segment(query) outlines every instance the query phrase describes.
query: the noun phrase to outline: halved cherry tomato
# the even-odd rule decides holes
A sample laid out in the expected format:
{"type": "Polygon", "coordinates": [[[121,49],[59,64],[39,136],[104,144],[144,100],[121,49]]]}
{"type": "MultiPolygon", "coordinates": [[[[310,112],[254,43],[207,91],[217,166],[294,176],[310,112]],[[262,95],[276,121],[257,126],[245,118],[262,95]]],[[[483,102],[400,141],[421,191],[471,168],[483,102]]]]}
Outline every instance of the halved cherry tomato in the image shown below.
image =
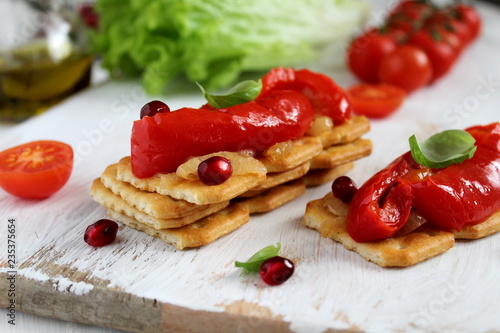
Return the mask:
{"type": "Polygon", "coordinates": [[[7,192],[18,197],[32,199],[40,199],[48,197],[62,188],[68,180],[71,174],[73,166],[73,151],[70,145],[57,141],[42,140],[26,143],[0,152],[0,186],[7,192]]]}
{"type": "Polygon", "coordinates": [[[376,31],[370,31],[353,40],[349,46],[347,53],[347,63],[352,72],[360,79],[365,82],[374,83],[378,82],[378,72],[380,64],[385,56],[396,50],[396,40],[390,36],[377,33],[376,31]]]}
{"type": "Polygon", "coordinates": [[[430,61],[427,55],[420,49],[412,45],[402,45],[393,52],[385,57],[380,64],[379,73],[380,82],[392,85],[394,85],[403,89],[408,93],[424,86],[429,82],[432,76],[432,69],[430,61]]]}
{"type": "Polygon", "coordinates": [[[351,87],[346,91],[351,103],[354,113],[364,115],[373,118],[381,118],[389,115],[396,111],[405,99],[406,93],[404,90],[398,87],[384,84],[360,84],[351,87]]]}

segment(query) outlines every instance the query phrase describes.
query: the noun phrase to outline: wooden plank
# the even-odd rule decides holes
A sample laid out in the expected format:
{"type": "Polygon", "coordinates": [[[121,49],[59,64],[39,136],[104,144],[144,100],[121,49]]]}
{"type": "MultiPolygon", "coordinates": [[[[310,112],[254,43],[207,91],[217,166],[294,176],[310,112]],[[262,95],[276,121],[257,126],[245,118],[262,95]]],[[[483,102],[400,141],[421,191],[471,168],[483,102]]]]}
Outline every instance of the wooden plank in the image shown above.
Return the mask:
{"type": "MultiPolygon", "coordinates": [[[[21,274],[16,281],[16,289],[19,296],[16,300],[19,306],[17,310],[57,319],[114,328],[134,332],[159,332],[161,327],[161,320],[162,306],[155,300],[147,299],[129,294],[118,288],[110,290],[106,281],[88,280],[84,283],[91,283],[93,288],[84,294],[68,292],[77,284],[82,282],[83,278],[79,272],[64,273],[68,280],[58,284],[63,279],[59,278],[55,283],[49,280],[43,281],[23,278],[21,274]]],[[[8,302],[4,294],[0,301],[2,305],[8,302]]],[[[0,278],[5,279],[7,274],[1,274],[0,278]]]]}
{"type": "MultiPolygon", "coordinates": [[[[52,197],[42,201],[21,200],[0,192],[1,228],[5,228],[7,218],[16,219],[16,310],[59,319],[139,332],[226,331],[314,332],[345,331],[441,331],[494,332],[500,327],[499,309],[500,299],[500,234],[475,241],[460,241],[447,252],[408,269],[384,269],[365,261],[356,254],[304,227],[301,220],[307,201],[322,197],[329,189],[329,184],[309,189],[304,196],[270,213],[253,216],[247,225],[203,248],[181,251],[137,231],[121,227],[117,241],[109,246],[95,250],[83,242],[83,232],[88,225],[105,216],[105,211],[88,196],[89,185],[107,166],[128,154],[131,124],[138,116],[140,107],[150,99],[142,91],[138,82],[115,82],[86,91],[44,114],[9,130],[1,129],[0,150],[25,142],[44,138],[65,141],[74,147],[77,158],[73,175],[67,185],[52,197]],[[264,286],[258,276],[244,275],[234,267],[234,260],[244,260],[261,248],[279,241],[283,244],[282,254],[296,263],[295,275],[281,287],[264,286]]],[[[493,28],[485,29],[483,40],[471,45],[450,73],[438,82],[409,96],[401,109],[389,118],[373,122],[369,136],[375,144],[371,157],[361,160],[348,174],[359,184],[408,148],[407,138],[414,133],[420,140],[441,129],[458,128],[498,121],[500,68],[491,55],[498,54],[498,35],[493,28]]],[[[0,306],[5,307],[11,302],[8,293],[5,229],[0,229],[0,306]]],[[[171,109],[202,104],[199,94],[191,92],[167,99],[171,109]]],[[[327,67],[324,71],[345,87],[355,82],[347,72],[327,67]]],[[[486,23],[495,24],[500,12],[486,6],[480,6],[486,23]]]]}

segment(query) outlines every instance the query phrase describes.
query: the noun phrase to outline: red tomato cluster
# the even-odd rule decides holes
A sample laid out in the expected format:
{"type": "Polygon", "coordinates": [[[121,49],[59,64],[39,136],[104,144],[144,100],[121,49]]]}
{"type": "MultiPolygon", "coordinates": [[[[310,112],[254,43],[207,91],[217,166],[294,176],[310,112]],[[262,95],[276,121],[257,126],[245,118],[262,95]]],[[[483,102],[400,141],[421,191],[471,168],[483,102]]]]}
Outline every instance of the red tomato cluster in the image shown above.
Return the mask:
{"type": "Polygon", "coordinates": [[[350,70],[361,80],[370,83],[382,83],[397,86],[409,93],[437,80],[449,71],[465,47],[479,35],[482,23],[479,15],[475,9],[462,3],[439,8],[428,1],[406,0],[400,2],[390,13],[383,26],[370,29],[352,41],[347,52],[347,60],[350,70]]]}

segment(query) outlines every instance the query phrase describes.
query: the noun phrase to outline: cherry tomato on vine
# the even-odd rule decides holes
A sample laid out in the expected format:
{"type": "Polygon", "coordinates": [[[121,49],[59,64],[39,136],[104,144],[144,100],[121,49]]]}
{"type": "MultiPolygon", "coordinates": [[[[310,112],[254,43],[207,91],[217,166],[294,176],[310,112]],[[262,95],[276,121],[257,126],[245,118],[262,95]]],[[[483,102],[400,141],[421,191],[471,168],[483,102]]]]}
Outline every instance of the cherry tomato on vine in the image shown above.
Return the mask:
{"type": "Polygon", "coordinates": [[[462,22],[463,22],[468,26],[471,33],[471,40],[475,39],[480,33],[482,26],[482,21],[480,16],[478,12],[472,7],[465,4],[457,4],[454,9],[457,14],[457,19],[462,22]]]}
{"type": "Polygon", "coordinates": [[[422,27],[428,17],[429,17],[433,14],[435,10],[433,6],[428,3],[421,1],[414,1],[410,0],[400,2],[392,11],[388,19],[388,26],[405,30],[408,34],[422,27]]]}
{"type": "Polygon", "coordinates": [[[464,46],[468,45],[472,40],[473,39],[471,30],[467,25],[466,23],[452,18],[444,25],[444,28],[456,34],[461,41],[464,46]]]}
{"type": "Polygon", "coordinates": [[[408,41],[408,43],[416,46],[426,53],[431,63],[433,75],[431,81],[432,82],[441,77],[449,71],[457,58],[458,54],[451,46],[427,30],[419,30],[412,35],[408,41]]]}
{"type": "Polygon", "coordinates": [[[440,41],[441,41],[450,46],[454,53],[456,57],[460,54],[465,47],[466,46],[458,35],[452,31],[444,27],[441,26],[431,30],[431,34],[440,41]]]}
{"type": "Polygon", "coordinates": [[[385,57],[381,63],[379,70],[379,77],[381,82],[399,87],[403,89],[408,93],[424,86],[429,82],[432,76],[432,69],[430,61],[427,55],[422,50],[415,46],[411,45],[402,45],[393,52],[385,57]]]}
{"type": "Polygon", "coordinates": [[[432,15],[435,10],[434,6],[428,2],[424,1],[406,0],[398,3],[392,12],[393,16],[396,13],[404,13],[410,18],[415,19],[419,19],[423,20],[427,18],[432,15]]]}
{"type": "Polygon", "coordinates": [[[73,151],[70,145],[57,141],[53,141],[44,140],[26,143],[0,152],[0,186],[7,192],[18,197],[32,199],[40,199],[48,197],[62,188],[68,180],[71,174],[73,166],[73,151]]]}
{"type": "Polygon", "coordinates": [[[377,28],[372,28],[367,32],[377,34],[382,36],[386,36],[392,38],[396,44],[397,45],[404,43],[407,39],[408,37],[408,33],[402,29],[394,28],[388,26],[385,26],[377,28]]]}
{"type": "Polygon", "coordinates": [[[411,20],[402,14],[398,14],[393,16],[388,20],[387,25],[389,28],[403,31],[407,34],[411,34],[412,32],[420,27],[422,23],[421,21],[415,21],[411,20]]]}
{"type": "Polygon", "coordinates": [[[459,39],[462,45],[466,46],[472,39],[471,31],[465,22],[460,21],[456,18],[459,16],[457,12],[451,8],[443,9],[437,11],[430,17],[426,21],[424,28],[432,30],[439,29],[445,30],[456,35],[459,39]]]}
{"type": "Polygon", "coordinates": [[[375,83],[378,82],[378,71],[380,64],[384,57],[394,51],[396,47],[396,41],[391,37],[379,34],[374,31],[370,31],[358,37],[352,41],[347,51],[347,63],[352,72],[362,81],[375,83]]]}
{"type": "Polygon", "coordinates": [[[347,89],[346,91],[352,106],[354,113],[361,114],[373,118],[380,118],[388,116],[397,110],[403,102],[406,96],[405,90],[395,86],[384,84],[358,84],[347,89]]]}

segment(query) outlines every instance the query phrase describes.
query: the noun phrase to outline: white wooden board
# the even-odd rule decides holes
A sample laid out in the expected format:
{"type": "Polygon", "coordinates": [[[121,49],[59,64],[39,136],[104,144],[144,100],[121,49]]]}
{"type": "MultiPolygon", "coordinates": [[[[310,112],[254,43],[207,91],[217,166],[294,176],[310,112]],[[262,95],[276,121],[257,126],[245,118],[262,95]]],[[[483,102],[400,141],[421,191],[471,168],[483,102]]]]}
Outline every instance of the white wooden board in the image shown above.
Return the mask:
{"type": "MultiPolygon", "coordinates": [[[[145,234],[122,227],[116,242],[104,248],[94,249],[83,242],[83,233],[86,226],[105,216],[105,211],[88,196],[90,184],[108,165],[129,154],[129,140],[132,121],[138,118],[140,107],[152,98],[144,95],[138,82],[111,82],[89,89],[40,116],[8,129],[1,129],[0,150],[25,142],[40,139],[59,139],[72,145],[76,155],[76,163],[72,177],[66,186],[51,198],[41,201],[21,200],[0,191],[1,224],[0,255],[0,305],[7,306],[6,276],[7,222],[12,217],[16,222],[16,309],[41,316],[134,331],[187,331],[194,327],[204,327],[205,331],[262,332],[266,331],[319,332],[332,331],[409,332],[417,331],[500,332],[500,234],[475,241],[460,241],[448,252],[413,267],[402,269],[382,269],[300,224],[306,202],[323,196],[329,189],[329,184],[308,190],[304,196],[270,213],[252,217],[250,222],[231,234],[205,247],[181,252],[166,244],[145,234]],[[234,267],[234,260],[244,260],[261,248],[281,241],[282,254],[296,262],[296,272],[283,286],[265,287],[258,276],[246,276],[234,267]]],[[[412,94],[398,112],[389,118],[372,122],[372,129],[368,136],[374,143],[373,155],[360,161],[349,174],[359,184],[408,148],[407,139],[412,133],[423,139],[439,130],[500,121],[500,63],[499,9],[490,5],[480,5],[485,27],[481,39],[470,47],[447,76],[432,86],[412,94]]],[[[38,319],[17,313],[16,328],[8,324],[8,311],[1,310],[0,331],[27,332],[35,325],[40,329],[86,332],[91,328],[42,321],[41,327],[33,323],[38,319]]],[[[165,101],[174,109],[186,106],[198,107],[203,102],[197,87],[182,87],[165,101]]],[[[321,64],[321,69],[345,88],[356,81],[344,68],[321,64]]]]}

